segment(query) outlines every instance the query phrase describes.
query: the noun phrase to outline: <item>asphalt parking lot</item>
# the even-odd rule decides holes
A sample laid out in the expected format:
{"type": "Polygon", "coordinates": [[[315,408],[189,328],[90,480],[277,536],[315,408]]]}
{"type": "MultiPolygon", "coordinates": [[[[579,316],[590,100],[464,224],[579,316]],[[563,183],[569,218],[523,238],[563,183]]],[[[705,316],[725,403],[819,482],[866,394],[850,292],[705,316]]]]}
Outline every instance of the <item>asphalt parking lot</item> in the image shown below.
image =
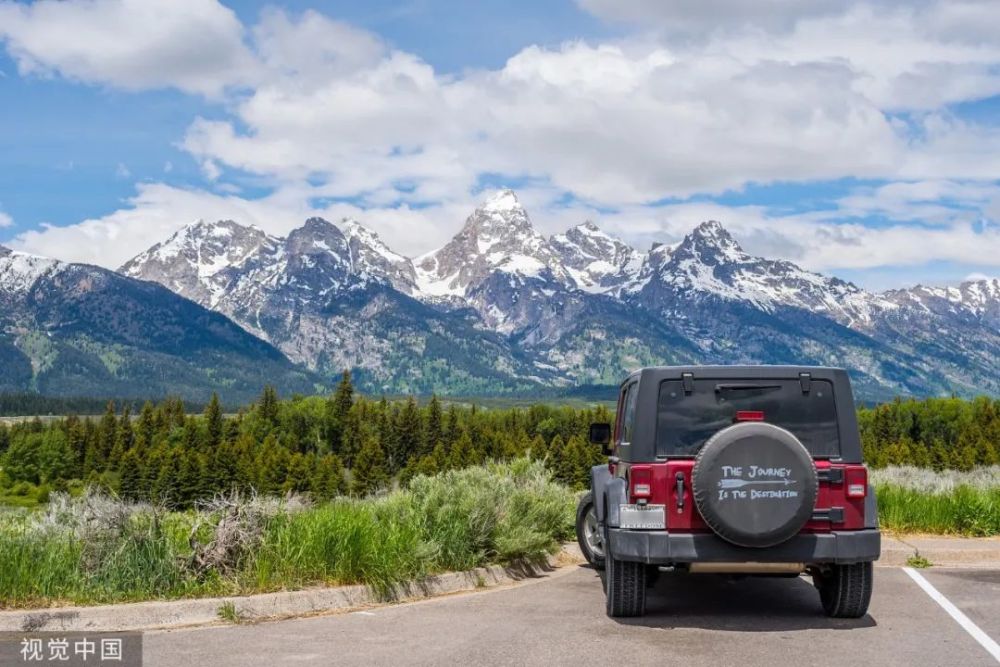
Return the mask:
{"type": "Polygon", "coordinates": [[[902,568],[876,569],[876,588],[869,615],[859,620],[827,619],[822,613],[816,592],[806,579],[747,579],[736,581],[709,575],[663,575],[651,591],[645,618],[614,620],[605,615],[601,578],[592,568],[570,566],[544,578],[509,588],[454,596],[360,612],[251,625],[202,628],[148,633],[145,638],[145,664],[151,667],[185,665],[403,665],[526,665],[739,665],[743,667],[786,665],[996,665],[1000,663],[974,636],[976,627],[991,641],[1000,641],[1000,569],[928,569],[918,573],[968,620],[959,623],[902,568]]]}

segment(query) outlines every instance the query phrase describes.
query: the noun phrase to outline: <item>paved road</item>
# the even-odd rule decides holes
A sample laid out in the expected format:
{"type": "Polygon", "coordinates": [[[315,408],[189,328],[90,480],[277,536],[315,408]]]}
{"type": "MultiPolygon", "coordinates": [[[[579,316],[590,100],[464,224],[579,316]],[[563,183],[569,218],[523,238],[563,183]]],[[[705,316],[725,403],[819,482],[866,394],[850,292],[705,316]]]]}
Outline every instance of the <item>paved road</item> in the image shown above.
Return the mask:
{"type": "MultiPolygon", "coordinates": [[[[511,588],[449,597],[357,613],[244,626],[230,626],[152,633],[145,636],[146,667],[186,665],[514,665],[589,665],[593,664],[706,666],[863,665],[998,665],[997,661],[899,568],[876,568],[876,595],[868,616],[854,622],[823,617],[815,590],[805,579],[751,579],[735,582],[711,576],[662,576],[649,598],[646,618],[616,621],[605,617],[601,580],[595,571],[574,565],[547,578],[511,588]]],[[[923,570],[924,577],[994,640],[1000,640],[1000,570],[923,570]]]]}

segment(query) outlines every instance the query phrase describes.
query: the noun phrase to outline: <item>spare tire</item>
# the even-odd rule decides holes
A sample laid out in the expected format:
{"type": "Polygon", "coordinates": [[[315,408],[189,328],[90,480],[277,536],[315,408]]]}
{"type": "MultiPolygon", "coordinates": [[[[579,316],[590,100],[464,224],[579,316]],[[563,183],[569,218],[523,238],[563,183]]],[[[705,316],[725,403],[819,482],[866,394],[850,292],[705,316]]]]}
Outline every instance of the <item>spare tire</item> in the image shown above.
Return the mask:
{"type": "Polygon", "coordinates": [[[709,527],[723,539],[740,546],[762,548],[776,545],[796,535],[811,516],[815,506],[818,487],[816,468],[811,455],[793,434],[775,425],[759,422],[743,422],[723,429],[710,438],[698,453],[692,474],[692,486],[696,506],[709,527]]]}

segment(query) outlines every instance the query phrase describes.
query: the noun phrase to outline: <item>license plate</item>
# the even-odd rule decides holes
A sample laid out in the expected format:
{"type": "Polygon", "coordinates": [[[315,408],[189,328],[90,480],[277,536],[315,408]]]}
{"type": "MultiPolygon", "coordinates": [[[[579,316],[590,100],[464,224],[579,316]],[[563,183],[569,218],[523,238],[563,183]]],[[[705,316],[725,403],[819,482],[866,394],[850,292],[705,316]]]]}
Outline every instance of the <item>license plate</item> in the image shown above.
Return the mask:
{"type": "Polygon", "coordinates": [[[620,509],[620,527],[628,529],[665,529],[665,505],[639,505],[621,504],[620,509]]]}

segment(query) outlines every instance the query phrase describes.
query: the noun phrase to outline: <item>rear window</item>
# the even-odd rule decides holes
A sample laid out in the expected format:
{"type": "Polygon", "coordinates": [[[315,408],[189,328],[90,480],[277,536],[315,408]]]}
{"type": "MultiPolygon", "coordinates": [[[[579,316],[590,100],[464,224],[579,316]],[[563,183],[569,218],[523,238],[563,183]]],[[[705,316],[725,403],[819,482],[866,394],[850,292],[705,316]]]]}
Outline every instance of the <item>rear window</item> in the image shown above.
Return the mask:
{"type": "Polygon", "coordinates": [[[716,432],[736,422],[737,411],[762,412],[764,421],[784,428],[797,436],[814,457],[831,458],[840,456],[839,434],[832,385],[829,381],[812,379],[809,393],[803,392],[798,378],[789,380],[693,380],[694,391],[685,395],[682,380],[662,382],[659,389],[656,439],[658,456],[688,456],[696,454],[700,447],[716,432]]]}

